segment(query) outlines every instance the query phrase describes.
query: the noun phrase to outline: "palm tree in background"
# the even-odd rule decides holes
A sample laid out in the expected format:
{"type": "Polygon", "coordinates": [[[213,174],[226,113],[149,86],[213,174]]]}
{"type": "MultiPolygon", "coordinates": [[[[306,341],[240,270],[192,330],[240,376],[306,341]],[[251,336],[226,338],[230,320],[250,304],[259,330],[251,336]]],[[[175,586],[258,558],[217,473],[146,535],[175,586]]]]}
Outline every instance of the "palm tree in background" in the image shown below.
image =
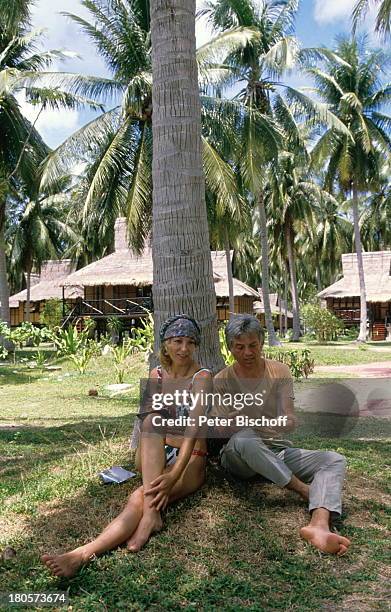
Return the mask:
{"type": "Polygon", "coordinates": [[[64,220],[63,208],[67,198],[65,193],[51,195],[47,195],[33,201],[28,200],[20,214],[13,219],[13,223],[6,237],[10,243],[10,261],[11,273],[18,275],[25,272],[26,278],[26,321],[30,321],[30,303],[31,275],[33,271],[39,273],[43,262],[48,259],[60,257],[68,245],[76,242],[78,237],[64,220]]]}
{"type": "Polygon", "coordinates": [[[377,16],[376,17],[375,30],[385,37],[390,36],[391,26],[391,4],[390,0],[358,0],[354,7],[352,15],[353,23],[353,32],[355,32],[360,21],[362,21],[371,5],[378,6],[377,16]]]}
{"type": "Polygon", "coordinates": [[[45,109],[74,108],[82,107],[88,102],[92,108],[101,108],[101,105],[55,88],[37,86],[34,82],[34,78],[50,65],[54,59],[63,59],[68,54],[54,50],[46,52],[39,50],[37,46],[41,31],[30,31],[29,12],[30,3],[19,0],[8,11],[9,3],[0,5],[0,297],[1,307],[0,318],[9,324],[9,289],[5,251],[6,247],[4,232],[6,227],[7,199],[10,195],[14,198],[18,198],[21,189],[32,201],[38,197],[37,170],[49,151],[35,127],[38,118],[45,109]],[[27,120],[22,113],[18,100],[18,95],[24,95],[27,101],[37,106],[37,117],[33,123],[27,120]]]}
{"type": "MultiPolygon", "coordinates": [[[[78,201],[83,202],[83,232],[85,243],[89,245],[94,256],[100,256],[113,242],[114,220],[124,214],[128,220],[128,234],[131,246],[137,251],[141,250],[151,230],[152,210],[152,82],[151,59],[150,10],[148,0],[110,1],[83,0],[82,4],[91,14],[90,20],[66,13],[88,36],[104,59],[113,78],[105,78],[65,74],[47,80],[50,84],[59,83],[73,92],[113,101],[114,105],[80,129],[49,155],[43,174],[42,185],[49,185],[68,171],[76,161],[85,162],[85,170],[79,185],[78,201]]],[[[225,199],[227,208],[238,207],[238,194],[232,170],[219,154],[215,144],[224,140],[224,132],[229,121],[229,108],[223,114],[224,100],[215,100],[210,93],[211,84],[229,79],[230,71],[221,64],[221,60],[234,49],[240,48],[256,35],[253,31],[243,28],[235,28],[200,48],[197,53],[200,86],[202,90],[203,146],[202,151],[207,188],[214,195],[217,205],[225,199]]]]}
{"type": "MultiPolygon", "coordinates": [[[[279,87],[284,87],[296,104],[300,104],[302,116],[311,121],[322,121],[346,132],[345,127],[331,114],[326,106],[285,85],[282,81],[284,73],[312,57],[319,57],[330,52],[323,49],[310,49],[302,50],[294,34],[294,21],[298,6],[298,0],[277,0],[263,1],[259,5],[249,0],[237,3],[232,0],[206,1],[198,15],[206,16],[216,32],[223,32],[230,28],[240,26],[254,29],[259,36],[247,44],[244,49],[233,52],[225,62],[232,67],[237,81],[246,83],[236,96],[249,111],[249,118],[254,110],[269,117],[275,131],[262,141],[257,137],[258,129],[250,119],[245,123],[242,140],[244,147],[238,151],[238,167],[244,187],[252,194],[254,204],[257,208],[260,225],[263,300],[269,343],[273,345],[278,344],[272,320],[269,293],[269,270],[266,213],[264,207],[264,179],[268,162],[275,160],[280,150],[284,149],[282,134],[276,139],[276,129],[279,123],[274,121],[272,101],[279,87]]],[[[296,335],[300,333],[300,324],[296,321],[296,335]]],[[[285,123],[284,132],[289,124],[285,123]]]]}
{"type": "Polygon", "coordinates": [[[382,76],[385,72],[388,59],[383,51],[368,50],[365,38],[359,41],[340,38],[337,44],[336,53],[340,59],[326,58],[324,69],[315,66],[309,70],[315,81],[317,95],[327,103],[353,135],[349,137],[331,128],[325,131],[312,151],[313,167],[325,169],[325,187],[332,193],[337,184],[342,193],[350,197],[354,227],[354,239],[357,258],[360,287],[360,326],[359,341],[365,341],[367,333],[367,317],[366,294],[359,220],[359,196],[375,191],[379,187],[382,164],[381,159],[388,160],[391,146],[390,134],[391,118],[381,111],[382,105],[389,100],[389,85],[382,85],[382,76]]]}

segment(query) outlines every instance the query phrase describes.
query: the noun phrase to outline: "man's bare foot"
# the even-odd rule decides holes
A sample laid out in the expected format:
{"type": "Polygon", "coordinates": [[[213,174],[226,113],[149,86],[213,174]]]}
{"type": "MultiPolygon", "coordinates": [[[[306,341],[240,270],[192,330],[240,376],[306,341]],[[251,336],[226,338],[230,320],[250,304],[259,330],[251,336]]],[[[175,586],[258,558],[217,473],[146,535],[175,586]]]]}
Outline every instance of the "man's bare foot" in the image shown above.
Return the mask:
{"type": "Polygon", "coordinates": [[[346,553],[351,543],[349,539],[332,532],[327,527],[313,526],[309,525],[300,529],[300,536],[323,552],[331,553],[340,556],[346,553]]]}
{"type": "Polygon", "coordinates": [[[136,530],[127,543],[127,548],[132,552],[138,552],[145,544],[153,533],[161,530],[162,526],[162,520],[159,512],[154,511],[152,512],[148,512],[144,514],[136,530]]]}
{"type": "Polygon", "coordinates": [[[81,549],[77,549],[61,555],[51,555],[45,554],[40,557],[42,561],[55,576],[70,577],[75,575],[82,565],[88,563],[89,557],[86,557],[81,549]]]}

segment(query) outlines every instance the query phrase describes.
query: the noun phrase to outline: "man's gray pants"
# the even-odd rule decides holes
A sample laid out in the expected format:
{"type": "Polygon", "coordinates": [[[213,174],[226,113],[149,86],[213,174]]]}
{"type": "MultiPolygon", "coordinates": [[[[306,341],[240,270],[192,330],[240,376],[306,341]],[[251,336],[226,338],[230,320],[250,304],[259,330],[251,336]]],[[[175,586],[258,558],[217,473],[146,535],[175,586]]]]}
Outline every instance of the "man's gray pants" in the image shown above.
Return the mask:
{"type": "Polygon", "coordinates": [[[271,481],[281,487],[285,487],[294,475],[305,483],[310,483],[309,494],[309,511],[319,508],[324,508],[335,514],[341,514],[342,506],[341,501],[342,489],[346,466],[346,459],[338,453],[331,451],[317,451],[286,447],[286,448],[267,446],[257,432],[251,429],[243,429],[232,436],[221,454],[221,465],[231,473],[239,478],[248,479],[258,474],[271,481]]]}

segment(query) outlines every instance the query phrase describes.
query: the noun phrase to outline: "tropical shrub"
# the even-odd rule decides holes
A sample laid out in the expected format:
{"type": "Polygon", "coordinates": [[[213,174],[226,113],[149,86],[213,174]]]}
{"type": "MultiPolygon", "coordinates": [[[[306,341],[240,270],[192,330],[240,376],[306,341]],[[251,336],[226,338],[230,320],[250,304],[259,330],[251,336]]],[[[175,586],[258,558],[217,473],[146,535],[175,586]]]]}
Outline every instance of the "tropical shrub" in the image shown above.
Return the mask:
{"type": "Polygon", "coordinates": [[[314,368],[314,361],[311,355],[310,349],[306,349],[298,350],[299,349],[287,350],[270,347],[264,347],[263,351],[266,358],[277,360],[287,365],[289,368],[293,377],[297,380],[304,377],[307,378],[309,374],[313,372],[314,368]]]}
{"type": "Polygon", "coordinates": [[[228,366],[233,364],[235,360],[228,348],[226,341],[224,329],[225,328],[221,327],[219,329],[219,334],[220,348],[225,364],[228,366]]]}
{"type": "MultiPolygon", "coordinates": [[[[272,359],[282,362],[288,366],[294,378],[298,380],[303,377],[307,378],[309,374],[313,372],[314,366],[314,361],[311,356],[311,351],[308,349],[296,350],[287,350],[276,347],[265,347],[264,345],[263,351],[265,358],[272,359]]],[[[221,327],[219,331],[220,347],[226,366],[234,364],[234,359],[227,346],[225,336],[224,329],[221,327]]]]}
{"type": "Polygon", "coordinates": [[[307,304],[302,309],[302,315],[305,326],[308,330],[314,332],[317,340],[320,342],[325,342],[336,339],[338,334],[343,328],[343,322],[339,319],[330,311],[326,308],[322,308],[321,306],[313,304],[307,304]]]}
{"type": "Polygon", "coordinates": [[[123,329],[123,324],[121,320],[116,316],[112,315],[107,318],[107,329],[111,335],[111,340],[112,344],[116,344],[118,341],[121,333],[123,329]]]}
{"type": "Polygon", "coordinates": [[[30,322],[23,322],[18,326],[10,331],[8,336],[11,341],[20,347],[28,343],[34,346],[38,346],[42,340],[44,336],[41,329],[30,322]]]}
{"type": "Polygon", "coordinates": [[[40,321],[42,324],[50,329],[52,329],[60,326],[63,316],[63,305],[61,300],[56,298],[46,300],[44,307],[40,316],[40,321]]]}
{"type": "Polygon", "coordinates": [[[141,320],[141,326],[136,328],[132,328],[131,335],[128,341],[133,353],[142,352],[148,354],[153,351],[154,337],[154,323],[152,314],[148,312],[148,316],[144,319],[141,320]]]}
{"type": "Polygon", "coordinates": [[[120,345],[113,347],[112,352],[116,374],[116,383],[123,384],[127,368],[127,360],[132,352],[132,348],[129,341],[124,342],[120,345]]]}
{"type": "Polygon", "coordinates": [[[69,359],[73,362],[77,369],[80,374],[85,374],[88,365],[90,361],[93,356],[93,352],[89,346],[84,346],[75,354],[70,354],[69,359]]]}

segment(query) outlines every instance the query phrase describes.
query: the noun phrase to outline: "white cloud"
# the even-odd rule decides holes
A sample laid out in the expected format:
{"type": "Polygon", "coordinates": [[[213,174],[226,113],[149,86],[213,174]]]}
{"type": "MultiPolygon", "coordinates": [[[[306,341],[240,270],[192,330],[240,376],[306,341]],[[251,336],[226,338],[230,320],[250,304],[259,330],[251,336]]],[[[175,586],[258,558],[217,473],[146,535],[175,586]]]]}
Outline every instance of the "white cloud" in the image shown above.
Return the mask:
{"type": "Polygon", "coordinates": [[[343,19],[349,19],[356,1],[357,0],[315,0],[314,5],[314,18],[316,22],[322,25],[334,22],[343,19]]]}
{"type": "MultiPolygon", "coordinates": [[[[41,113],[35,125],[36,128],[40,133],[42,137],[49,145],[58,144],[79,127],[80,121],[79,112],[76,110],[71,110],[61,109],[61,111],[51,110],[46,110],[41,113]]],[[[23,114],[32,124],[35,121],[39,112],[39,108],[28,103],[23,92],[17,94],[17,99],[23,114]]]]}
{"type": "MultiPolygon", "coordinates": [[[[314,0],[314,9],[313,13],[314,19],[320,26],[338,22],[341,31],[350,31],[352,23],[351,18],[352,13],[357,0],[314,0]]],[[[379,46],[381,42],[380,38],[375,32],[375,25],[376,15],[378,8],[372,3],[359,25],[359,31],[364,32],[368,34],[370,44],[374,46],[379,46]]]]}

